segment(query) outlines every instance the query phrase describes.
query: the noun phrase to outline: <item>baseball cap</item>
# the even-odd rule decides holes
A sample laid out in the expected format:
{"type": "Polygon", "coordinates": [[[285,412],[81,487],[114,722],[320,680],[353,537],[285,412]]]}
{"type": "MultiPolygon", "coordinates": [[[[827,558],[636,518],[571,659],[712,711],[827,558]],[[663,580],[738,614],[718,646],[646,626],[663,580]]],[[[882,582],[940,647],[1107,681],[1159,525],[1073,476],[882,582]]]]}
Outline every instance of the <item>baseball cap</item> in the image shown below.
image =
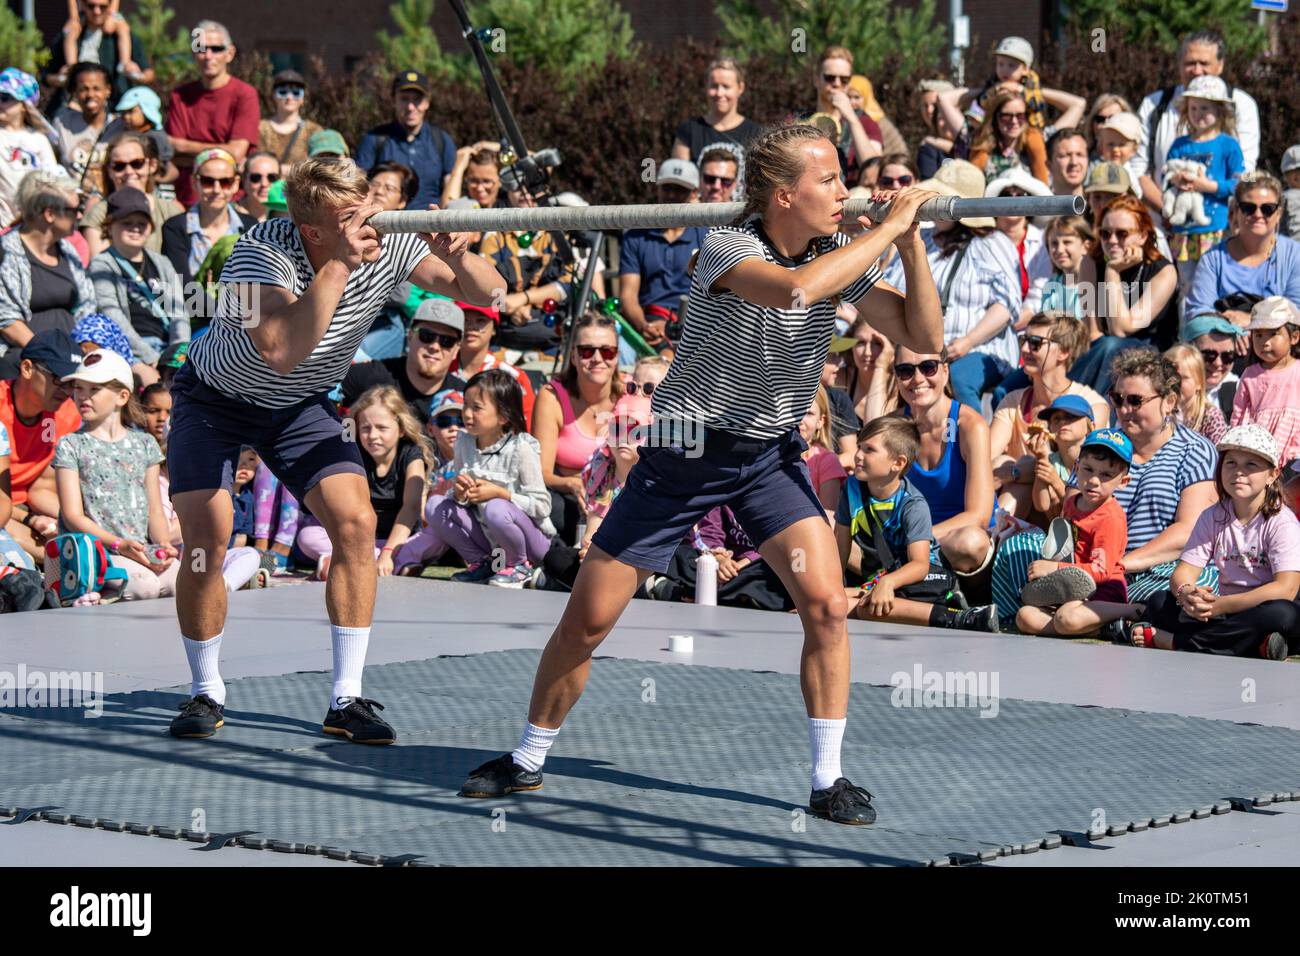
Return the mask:
{"type": "Polygon", "coordinates": [[[264,204],[265,208],[271,211],[284,212],[288,211],[287,203],[284,193],[285,181],[282,179],[271,184],[269,189],[267,198],[264,204]]]}
{"type": "Polygon", "coordinates": [[[428,79],[423,73],[412,70],[408,70],[398,73],[392,84],[390,92],[395,93],[399,91],[409,89],[415,90],[427,96],[430,86],[428,79]]]}
{"type": "MultiPolygon", "coordinates": [[[[986,181],[983,171],[967,161],[959,159],[950,159],[944,161],[933,177],[917,184],[918,188],[937,192],[943,195],[974,199],[984,197],[986,181]]],[[[962,223],[970,228],[994,228],[996,224],[992,217],[962,218],[962,223]]]]}
{"type": "Polygon", "coordinates": [[[1251,311],[1251,319],[1246,331],[1277,329],[1287,324],[1300,324],[1300,312],[1290,300],[1282,296],[1269,296],[1254,305],[1251,311]]]}
{"type": "Polygon", "coordinates": [[[143,114],[156,129],[161,129],[163,125],[161,110],[161,100],[157,93],[148,87],[139,86],[128,89],[116,105],[116,112],[123,113],[137,106],[141,108],[143,114]]]}
{"type": "Polygon", "coordinates": [[[346,157],[350,155],[346,142],[341,134],[337,130],[325,129],[312,134],[308,140],[308,157],[315,157],[324,153],[336,154],[341,157],[346,157]]]}
{"type": "Polygon", "coordinates": [[[433,396],[430,403],[430,418],[433,418],[445,411],[459,409],[463,409],[465,401],[463,392],[455,389],[443,389],[433,396]]]}
{"type": "Polygon", "coordinates": [[[272,78],[272,87],[281,86],[296,86],[306,89],[306,84],[304,78],[300,73],[292,69],[286,69],[276,72],[272,78]]]}
{"type": "Polygon", "coordinates": [[[1218,333],[1226,335],[1237,336],[1246,335],[1246,330],[1236,325],[1217,313],[1202,313],[1187,321],[1184,327],[1181,341],[1190,342],[1208,333],[1218,333]]]}
{"type": "Polygon", "coordinates": [[[657,184],[676,184],[692,190],[698,189],[700,184],[699,173],[695,164],[687,160],[673,158],[663,161],[658,170],[656,180],[657,184]]]}
{"type": "Polygon", "coordinates": [[[152,216],[148,200],[144,193],[133,187],[125,187],[114,190],[107,200],[107,217],[115,221],[119,221],[129,215],[136,214],[143,214],[152,221],[152,216]]]}
{"type": "Polygon", "coordinates": [[[1091,421],[1094,417],[1093,408],[1081,395],[1068,394],[1060,396],[1038,414],[1039,419],[1048,420],[1055,411],[1063,411],[1076,416],[1086,418],[1091,421]]]}
{"type": "Polygon", "coordinates": [[[69,334],[61,329],[47,329],[35,334],[22,349],[19,360],[29,360],[44,366],[56,377],[61,379],[75,371],[81,363],[80,349],[74,344],[69,334]]]}
{"type": "Polygon", "coordinates": [[[1228,430],[1216,447],[1220,453],[1233,449],[1242,450],[1259,456],[1269,462],[1272,467],[1279,467],[1279,455],[1276,441],[1270,432],[1258,424],[1250,423],[1236,426],[1228,430]]]}
{"type": "Polygon", "coordinates": [[[1110,162],[1100,162],[1094,166],[1083,186],[1084,192],[1100,192],[1122,194],[1129,192],[1132,186],[1132,181],[1130,175],[1124,166],[1110,162]]]}
{"type": "Polygon", "coordinates": [[[1300,145],[1293,145],[1286,150],[1282,156],[1280,169],[1283,174],[1295,169],[1300,168],[1300,145]]]}
{"type": "Polygon", "coordinates": [[[187,360],[190,341],[185,341],[168,346],[161,354],[158,364],[159,369],[169,368],[179,369],[187,360]]]}
{"type": "Polygon", "coordinates": [[[429,322],[442,324],[453,328],[463,336],[464,330],[464,314],[462,310],[456,303],[449,299],[441,297],[432,297],[424,300],[417,308],[411,320],[412,324],[423,322],[429,322]]]}
{"type": "Polygon", "coordinates": [[[15,67],[9,67],[0,72],[0,92],[6,93],[15,99],[34,107],[39,99],[39,85],[35,77],[15,67]]]}
{"type": "Polygon", "coordinates": [[[501,321],[500,311],[489,306],[482,306],[474,305],[463,301],[457,300],[453,303],[464,312],[469,312],[471,311],[485,315],[491,318],[498,323],[501,321]]]}
{"type": "Polygon", "coordinates": [[[1140,119],[1134,114],[1130,112],[1119,112],[1107,118],[1101,128],[1114,130],[1120,133],[1128,140],[1134,142],[1140,141],[1142,129],[1140,119]]]}
{"type": "Polygon", "coordinates": [[[1081,447],[1081,451],[1091,446],[1102,447],[1107,449],[1116,455],[1127,464],[1131,464],[1132,458],[1132,443],[1122,430],[1111,428],[1093,430],[1085,439],[1081,447]]]}
{"type": "Polygon", "coordinates": [[[105,384],[111,382],[118,382],[129,387],[133,385],[133,375],[127,361],[115,352],[107,349],[97,349],[86,354],[75,369],[62,377],[63,382],[80,381],[96,384],[105,384]]]}
{"type": "Polygon", "coordinates": [[[1032,45],[1026,39],[1015,36],[1011,36],[1002,39],[994,51],[995,55],[1002,55],[1016,59],[1031,67],[1034,59],[1034,53],[1032,45]]]}

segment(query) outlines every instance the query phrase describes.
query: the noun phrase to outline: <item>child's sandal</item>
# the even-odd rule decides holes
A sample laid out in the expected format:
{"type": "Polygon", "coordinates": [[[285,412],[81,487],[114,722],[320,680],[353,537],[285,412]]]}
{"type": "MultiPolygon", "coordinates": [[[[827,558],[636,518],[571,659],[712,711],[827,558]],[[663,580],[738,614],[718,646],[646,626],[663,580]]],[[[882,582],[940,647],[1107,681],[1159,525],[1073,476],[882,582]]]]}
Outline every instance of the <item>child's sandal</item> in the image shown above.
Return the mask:
{"type": "Polygon", "coordinates": [[[1133,646],[1151,648],[1155,647],[1155,628],[1146,623],[1140,623],[1133,626],[1130,631],[1130,642],[1133,646]]]}

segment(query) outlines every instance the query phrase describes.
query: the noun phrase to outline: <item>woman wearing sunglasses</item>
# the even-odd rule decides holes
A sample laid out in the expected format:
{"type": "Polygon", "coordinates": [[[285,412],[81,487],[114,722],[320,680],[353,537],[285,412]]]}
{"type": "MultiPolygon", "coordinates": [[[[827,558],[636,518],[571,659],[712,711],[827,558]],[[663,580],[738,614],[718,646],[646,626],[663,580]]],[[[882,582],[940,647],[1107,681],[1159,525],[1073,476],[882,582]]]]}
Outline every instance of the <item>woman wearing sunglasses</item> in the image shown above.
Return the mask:
{"type": "Polygon", "coordinates": [[[220,147],[202,151],[196,158],[193,179],[200,196],[200,201],[185,212],[166,221],[163,226],[163,251],[185,283],[195,280],[199,267],[214,244],[227,235],[239,236],[258,223],[253,217],[239,212],[231,203],[239,185],[236,162],[230,153],[220,147]]]}
{"type": "Polygon", "coordinates": [[[1045,142],[1041,131],[1029,124],[1027,103],[1021,94],[1003,91],[994,96],[988,105],[984,119],[971,138],[970,161],[984,172],[987,181],[997,180],[1010,168],[1018,166],[1025,168],[1042,183],[1049,184],[1050,178],[1045,142]]]}
{"type": "Polygon", "coordinates": [[[282,169],[279,160],[271,152],[259,151],[250,155],[246,161],[242,181],[244,192],[242,203],[236,208],[242,213],[252,217],[258,222],[266,221],[270,213],[266,205],[271,186],[282,179],[282,169]]]}
{"type": "Polygon", "coordinates": [[[835,143],[841,167],[841,175],[846,186],[851,188],[859,184],[865,165],[883,155],[883,134],[878,124],[862,110],[854,109],[847,92],[853,76],[853,55],[847,48],[840,46],[829,46],[820,54],[814,75],[814,81],[817,94],[817,104],[814,113],[788,117],[788,121],[806,121],[811,116],[830,116],[838,133],[835,143]]]}
{"type": "MultiPolygon", "coordinates": [[[[746,206],[731,225],[711,231],[695,263],[688,320],[671,367],[651,398],[655,423],[649,442],[589,548],[562,619],[541,657],[521,747],[472,771],[460,792],[466,797],[491,797],[542,787],[542,763],[566,716],[581,694],[594,652],[649,575],[666,572],[683,536],[712,509],[728,505],[767,565],[780,577],[800,614],[805,631],[802,678],[812,753],[811,813],[844,824],[871,824],[876,816],[869,793],[841,774],[840,753],[848,703],[850,660],[845,596],[836,540],[809,478],[798,428],[817,391],[834,330],[837,298],[857,304],[888,337],[919,348],[940,348],[943,320],[915,220],[918,208],[935,194],[914,188],[895,195],[886,220],[852,242],[837,232],[846,195],[835,147],[814,126],[795,124],[771,129],[752,144],[748,156],[746,206]],[[910,285],[907,297],[881,281],[873,264],[890,242],[898,243],[910,285]]],[[[603,336],[613,362],[617,346],[612,329],[603,336]]]]}
{"type": "Polygon", "coordinates": [[[573,333],[573,342],[567,369],[539,391],[533,409],[532,432],[540,444],[543,478],[552,495],[552,522],[564,540],[571,541],[587,505],[581,473],[593,455],[605,442],[610,411],[624,390],[623,378],[618,372],[618,336],[614,322],[602,314],[590,312],[579,319],[573,333]]]}
{"type": "MultiPolygon", "coordinates": [[[[1178,410],[1182,379],[1173,364],[1152,349],[1132,347],[1118,354],[1113,363],[1110,399],[1119,427],[1133,444],[1129,484],[1115,491],[1114,498],[1126,513],[1128,551],[1123,558],[1129,602],[1141,603],[1155,592],[1168,589],[1170,577],[1201,513],[1217,501],[1214,480],[1218,452],[1210,441],[1179,422],[1178,410]]],[[[1031,531],[1008,538],[998,548],[993,571],[993,597],[1005,621],[1018,611],[1020,590],[1028,581],[1028,565],[1042,557],[1043,532],[1031,531]]],[[[1196,584],[1212,588],[1218,580],[1217,568],[1211,563],[1196,584]]],[[[1132,605],[1114,605],[1115,614],[1098,620],[1098,627],[1125,614],[1132,605]]]]}
{"type": "Polygon", "coordinates": [[[162,253],[162,229],[165,222],[173,217],[183,214],[184,210],[175,200],[157,194],[161,167],[158,157],[156,141],[145,133],[130,131],[115,136],[108,144],[105,163],[105,196],[89,206],[80,226],[93,258],[105,251],[109,244],[102,229],[107,213],[107,200],[116,190],[129,187],[141,191],[148,199],[152,226],[146,246],[151,252],[162,253]]]}
{"type": "Polygon", "coordinates": [[[300,73],[290,68],[276,73],[272,79],[271,90],[274,114],[260,121],[258,142],[261,149],[277,158],[286,176],[293,164],[308,159],[308,142],[312,135],[323,130],[319,124],[302,116],[306,88],[305,81],[300,73]]]}
{"type": "MultiPolygon", "coordinates": [[[[1187,298],[1185,316],[1190,317],[1217,311],[1215,303],[1236,293],[1244,293],[1261,299],[1278,294],[1300,304],[1300,243],[1280,234],[1282,195],[1282,184],[1266,171],[1244,173],[1235,189],[1231,206],[1235,235],[1211,249],[1199,260],[1187,298]]],[[[1244,330],[1249,323],[1249,310],[1223,311],[1224,316],[1244,330]]],[[[1243,338],[1238,354],[1246,355],[1247,341],[1243,338]]]]}

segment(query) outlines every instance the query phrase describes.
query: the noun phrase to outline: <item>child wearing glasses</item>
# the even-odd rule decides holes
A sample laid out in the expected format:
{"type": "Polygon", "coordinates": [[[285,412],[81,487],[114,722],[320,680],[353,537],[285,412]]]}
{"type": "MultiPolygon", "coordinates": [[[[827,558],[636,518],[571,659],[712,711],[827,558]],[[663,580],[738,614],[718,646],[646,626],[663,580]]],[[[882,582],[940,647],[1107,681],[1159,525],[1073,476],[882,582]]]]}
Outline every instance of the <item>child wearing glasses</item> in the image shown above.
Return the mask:
{"type": "Polygon", "coordinates": [[[293,164],[308,159],[308,143],[312,136],[323,129],[319,124],[301,115],[306,90],[304,77],[295,70],[287,69],[277,72],[272,79],[272,98],[275,111],[273,116],[260,120],[258,146],[278,158],[286,176],[293,164]]]}
{"type": "Polygon", "coordinates": [[[1242,374],[1235,396],[1230,425],[1235,426],[1246,423],[1259,424],[1271,433],[1277,444],[1281,462],[1287,463],[1300,456],[1300,352],[1300,309],[1286,297],[1271,296],[1254,305],[1247,330],[1250,336],[1254,361],[1242,374]]]}

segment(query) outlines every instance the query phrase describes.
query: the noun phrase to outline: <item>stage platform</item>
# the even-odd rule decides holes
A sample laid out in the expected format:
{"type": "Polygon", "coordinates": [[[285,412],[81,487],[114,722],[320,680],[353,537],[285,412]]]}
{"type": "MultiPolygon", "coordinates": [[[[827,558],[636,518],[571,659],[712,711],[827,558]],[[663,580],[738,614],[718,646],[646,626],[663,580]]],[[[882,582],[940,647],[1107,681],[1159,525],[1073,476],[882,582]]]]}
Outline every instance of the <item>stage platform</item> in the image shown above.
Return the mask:
{"type": "Polygon", "coordinates": [[[0,617],[0,672],[103,672],[103,716],[77,708],[9,707],[0,713],[0,862],[7,865],[964,865],[1280,865],[1293,863],[1300,848],[1300,674],[1295,664],[1218,658],[1063,641],[851,623],[854,683],[844,750],[845,774],[874,793],[880,819],[872,828],[841,827],[807,816],[808,745],[798,678],[801,631],[794,615],[636,601],[598,655],[587,692],[557,740],[542,791],[480,802],[455,796],[467,770],[517,744],[538,655],[563,607],[564,595],[390,578],[382,580],[365,686],[400,734],[395,747],[361,747],[319,734],[329,688],[330,653],[321,584],[234,594],[221,658],[229,694],[226,726],[209,741],[173,741],[165,725],[189,689],[171,600],[0,617]],[[693,634],[693,654],[668,652],[670,634],[693,634]],[[892,687],[901,673],[920,685],[915,696],[892,687]],[[946,680],[948,693],[920,690],[946,680]]]}

